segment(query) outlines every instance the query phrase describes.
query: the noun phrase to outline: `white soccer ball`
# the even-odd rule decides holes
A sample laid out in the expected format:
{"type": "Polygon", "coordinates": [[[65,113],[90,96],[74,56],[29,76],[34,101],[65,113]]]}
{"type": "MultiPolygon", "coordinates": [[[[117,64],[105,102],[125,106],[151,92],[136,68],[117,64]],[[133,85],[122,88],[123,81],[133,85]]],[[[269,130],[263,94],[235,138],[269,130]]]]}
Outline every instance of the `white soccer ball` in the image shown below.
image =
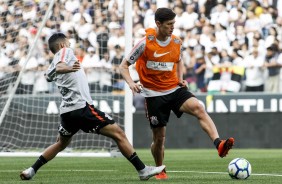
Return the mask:
{"type": "Polygon", "coordinates": [[[231,178],[234,179],[247,179],[251,174],[251,165],[246,159],[242,158],[235,158],[229,163],[228,168],[228,172],[231,178]]]}

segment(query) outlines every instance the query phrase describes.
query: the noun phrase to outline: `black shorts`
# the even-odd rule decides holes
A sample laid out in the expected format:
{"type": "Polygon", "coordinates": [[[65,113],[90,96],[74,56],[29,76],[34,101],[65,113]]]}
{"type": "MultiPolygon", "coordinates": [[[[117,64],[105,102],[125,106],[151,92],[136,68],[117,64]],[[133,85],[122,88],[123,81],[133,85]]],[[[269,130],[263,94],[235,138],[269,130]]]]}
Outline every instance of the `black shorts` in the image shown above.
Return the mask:
{"type": "Polygon", "coordinates": [[[61,123],[58,128],[58,132],[59,132],[61,136],[66,136],[71,137],[81,129],[83,131],[87,133],[95,133],[99,134],[100,133],[100,129],[104,127],[109,124],[114,124],[115,122],[109,115],[97,109],[92,105],[86,104],[87,105],[83,108],[79,109],[69,112],[62,114],[61,115],[61,123]]]}
{"type": "Polygon", "coordinates": [[[183,103],[188,99],[192,97],[195,97],[191,92],[187,91],[187,88],[181,87],[174,92],[170,94],[162,96],[150,97],[146,97],[145,100],[146,115],[148,120],[149,120],[151,128],[167,126],[165,125],[168,123],[171,111],[172,110],[178,118],[184,113],[179,111],[179,110],[183,103]]]}

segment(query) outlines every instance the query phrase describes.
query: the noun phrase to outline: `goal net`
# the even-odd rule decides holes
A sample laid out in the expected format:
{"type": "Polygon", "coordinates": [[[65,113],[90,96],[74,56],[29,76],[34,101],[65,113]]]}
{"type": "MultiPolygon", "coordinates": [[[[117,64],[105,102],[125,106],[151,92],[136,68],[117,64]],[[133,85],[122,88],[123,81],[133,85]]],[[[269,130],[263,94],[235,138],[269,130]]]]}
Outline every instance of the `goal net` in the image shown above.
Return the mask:
{"type": "MultiPolygon", "coordinates": [[[[124,107],[125,91],[124,83],[117,68],[124,54],[125,45],[124,32],[124,10],[123,5],[114,1],[88,0],[32,1],[13,1],[8,0],[0,2],[0,101],[1,116],[0,121],[0,153],[27,152],[40,152],[45,148],[56,141],[57,133],[57,128],[60,122],[59,107],[61,100],[60,94],[54,83],[48,83],[43,76],[53,57],[48,48],[48,38],[55,32],[62,32],[67,36],[76,55],[86,73],[93,100],[96,107],[112,116],[119,125],[124,129],[124,107]]],[[[71,143],[65,152],[74,153],[98,153],[105,152],[107,156],[109,151],[116,150],[116,144],[110,139],[104,136],[93,134],[89,134],[79,131],[73,138],[71,143]]]]}

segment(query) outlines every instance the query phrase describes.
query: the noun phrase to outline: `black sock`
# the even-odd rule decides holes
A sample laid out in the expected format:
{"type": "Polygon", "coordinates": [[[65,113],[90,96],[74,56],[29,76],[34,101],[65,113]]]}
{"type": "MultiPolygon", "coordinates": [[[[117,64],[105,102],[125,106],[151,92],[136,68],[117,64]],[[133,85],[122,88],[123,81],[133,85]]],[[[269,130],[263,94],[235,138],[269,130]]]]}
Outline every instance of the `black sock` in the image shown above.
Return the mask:
{"type": "Polygon", "coordinates": [[[218,147],[221,141],[220,138],[216,138],[214,141],[214,144],[218,150],[218,147]]]}
{"type": "Polygon", "coordinates": [[[45,158],[41,155],[38,159],[32,166],[33,170],[34,168],[35,174],[39,168],[48,162],[45,158]]]}
{"type": "Polygon", "coordinates": [[[128,159],[136,169],[137,170],[139,171],[140,170],[144,169],[145,167],[144,163],[141,161],[135,151],[128,159]]]}

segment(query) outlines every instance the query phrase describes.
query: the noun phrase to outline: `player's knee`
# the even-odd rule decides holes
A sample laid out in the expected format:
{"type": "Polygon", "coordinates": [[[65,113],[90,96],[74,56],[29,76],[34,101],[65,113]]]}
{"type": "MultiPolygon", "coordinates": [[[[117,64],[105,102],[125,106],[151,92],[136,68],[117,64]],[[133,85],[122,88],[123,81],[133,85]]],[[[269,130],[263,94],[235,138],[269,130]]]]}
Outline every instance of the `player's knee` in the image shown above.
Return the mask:
{"type": "Polygon", "coordinates": [[[206,112],[202,104],[198,103],[194,105],[194,110],[193,110],[195,115],[199,118],[205,116],[206,112]]]}
{"type": "Polygon", "coordinates": [[[69,144],[71,140],[71,138],[66,138],[58,137],[56,144],[58,145],[61,151],[65,149],[69,144]]]}
{"type": "Polygon", "coordinates": [[[120,141],[126,139],[126,136],[123,130],[119,128],[119,130],[118,128],[114,134],[114,138],[115,140],[120,141]]]}
{"type": "Polygon", "coordinates": [[[157,135],[159,136],[155,136],[153,142],[155,145],[163,145],[165,141],[165,136],[163,135],[157,135]]]}

